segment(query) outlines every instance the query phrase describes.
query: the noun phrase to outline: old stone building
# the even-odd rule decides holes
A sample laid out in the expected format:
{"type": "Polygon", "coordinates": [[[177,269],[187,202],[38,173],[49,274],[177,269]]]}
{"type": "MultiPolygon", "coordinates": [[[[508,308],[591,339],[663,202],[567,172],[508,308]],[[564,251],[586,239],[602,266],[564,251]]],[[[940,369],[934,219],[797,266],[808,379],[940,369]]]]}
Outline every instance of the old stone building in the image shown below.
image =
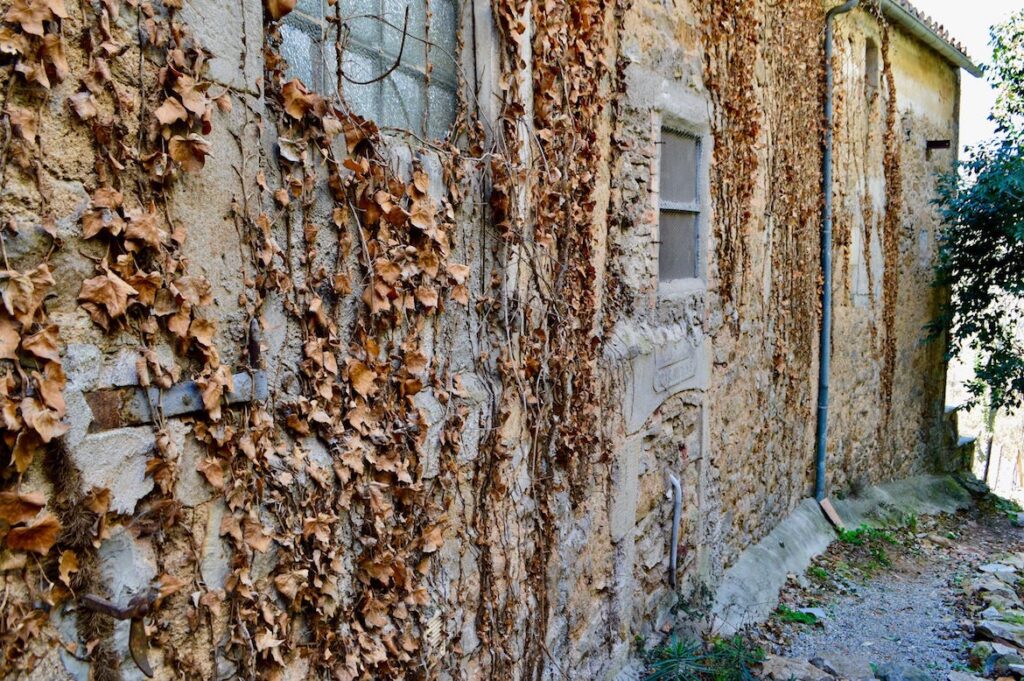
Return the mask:
{"type": "MultiPolygon", "coordinates": [[[[171,678],[614,678],[628,665],[634,641],[685,621],[731,629],[758,615],[721,608],[725,571],[813,494],[821,315],[825,27],[832,0],[408,0],[3,0],[2,69],[2,408],[0,672],[32,678],[171,678]]],[[[945,294],[930,284],[937,245],[936,182],[956,162],[960,70],[979,71],[943,30],[902,0],[869,0],[834,18],[834,276],[827,490],[839,494],[952,466],[943,431],[945,367],[942,341],[922,342],[945,294]]]]}

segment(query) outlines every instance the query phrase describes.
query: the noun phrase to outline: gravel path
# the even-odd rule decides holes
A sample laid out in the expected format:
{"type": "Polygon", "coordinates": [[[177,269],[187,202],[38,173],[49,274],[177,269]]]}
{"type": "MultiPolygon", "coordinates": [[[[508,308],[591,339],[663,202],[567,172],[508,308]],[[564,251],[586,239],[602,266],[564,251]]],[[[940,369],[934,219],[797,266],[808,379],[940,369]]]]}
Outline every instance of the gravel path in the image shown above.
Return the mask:
{"type": "Polygon", "coordinates": [[[953,517],[922,519],[914,532],[904,531],[895,535],[898,543],[876,542],[892,562],[891,567],[872,563],[872,546],[851,546],[837,541],[804,577],[794,579],[784,592],[781,601],[792,611],[813,606],[824,610],[825,617],[816,625],[787,623],[776,617],[762,632],[768,651],[790,658],[806,660],[817,657],[840,662],[848,669],[863,669],[868,677],[872,666],[891,664],[913,667],[940,681],[945,681],[950,670],[964,670],[973,632],[973,623],[965,611],[965,595],[960,583],[964,576],[974,573],[976,566],[1007,553],[1024,549],[1024,530],[1012,526],[1002,514],[986,514],[976,509],[953,517]]]}
{"type": "Polygon", "coordinates": [[[942,679],[963,658],[966,644],[965,632],[961,628],[956,595],[949,579],[955,567],[949,559],[924,560],[914,556],[908,560],[898,560],[892,571],[875,577],[864,584],[850,588],[851,593],[838,596],[824,607],[827,616],[821,625],[799,627],[786,653],[787,657],[807,659],[821,657],[830,660],[842,659],[868,669],[871,663],[878,665],[889,663],[907,664],[942,679]]]}

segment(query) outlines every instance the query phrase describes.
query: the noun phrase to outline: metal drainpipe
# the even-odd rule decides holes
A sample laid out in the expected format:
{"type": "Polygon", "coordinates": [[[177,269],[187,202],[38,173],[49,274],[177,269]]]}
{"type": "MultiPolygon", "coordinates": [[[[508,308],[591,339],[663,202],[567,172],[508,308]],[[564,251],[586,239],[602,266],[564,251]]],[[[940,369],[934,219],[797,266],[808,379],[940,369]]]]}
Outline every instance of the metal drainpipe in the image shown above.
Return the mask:
{"type": "Polygon", "coordinates": [[[818,404],[816,438],[816,473],[815,496],[819,502],[826,497],[826,454],[829,400],[829,382],[832,322],[832,243],[833,209],[833,132],[834,114],[833,99],[834,77],[832,64],[833,50],[833,21],[836,16],[850,12],[859,5],[860,0],[849,0],[844,4],[831,9],[826,15],[825,28],[825,70],[826,74],[824,111],[825,127],[822,188],[824,197],[822,213],[821,254],[823,279],[818,392],[818,404]]]}

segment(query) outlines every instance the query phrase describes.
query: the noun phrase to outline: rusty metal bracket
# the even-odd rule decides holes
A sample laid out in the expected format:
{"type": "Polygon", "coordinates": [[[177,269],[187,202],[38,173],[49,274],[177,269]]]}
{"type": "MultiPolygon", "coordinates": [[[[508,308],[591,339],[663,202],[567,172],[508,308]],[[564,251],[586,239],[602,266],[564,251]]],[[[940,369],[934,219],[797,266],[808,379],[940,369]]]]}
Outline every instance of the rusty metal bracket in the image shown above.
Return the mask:
{"type": "Polygon", "coordinates": [[[82,603],[86,608],[111,617],[119,621],[130,620],[129,649],[133,659],[140,670],[149,678],[153,677],[153,670],[148,658],[149,644],[145,631],[144,617],[148,614],[159,595],[159,591],[155,589],[148,589],[147,591],[132,598],[126,607],[119,607],[104,598],[91,594],[85,595],[82,599],[82,603]]]}
{"type": "MultiPolygon", "coordinates": [[[[195,381],[184,381],[164,390],[134,386],[96,390],[85,394],[85,398],[92,412],[93,420],[89,427],[89,432],[94,432],[155,422],[156,416],[151,409],[156,408],[166,418],[182,416],[203,410],[202,390],[195,381]]],[[[234,374],[232,378],[234,389],[224,395],[227,406],[266,400],[269,393],[266,371],[258,370],[234,374]]]]}

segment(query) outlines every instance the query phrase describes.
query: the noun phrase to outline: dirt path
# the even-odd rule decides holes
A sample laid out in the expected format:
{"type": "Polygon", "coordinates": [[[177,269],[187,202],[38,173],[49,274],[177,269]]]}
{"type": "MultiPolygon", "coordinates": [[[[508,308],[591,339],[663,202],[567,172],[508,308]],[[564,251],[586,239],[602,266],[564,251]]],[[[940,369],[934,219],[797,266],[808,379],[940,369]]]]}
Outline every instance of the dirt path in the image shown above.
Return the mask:
{"type": "Polygon", "coordinates": [[[960,583],[977,572],[978,566],[1024,548],[1024,530],[1012,526],[1006,515],[974,509],[956,516],[912,521],[912,527],[888,533],[861,533],[835,543],[802,577],[791,580],[783,595],[779,612],[760,632],[766,651],[800,661],[819,657],[832,663],[844,678],[884,677],[893,666],[916,670],[919,674],[899,678],[931,678],[945,681],[950,671],[966,671],[973,638],[973,622],[967,610],[967,597],[960,583]],[[817,623],[797,622],[816,618],[817,623]]]}

